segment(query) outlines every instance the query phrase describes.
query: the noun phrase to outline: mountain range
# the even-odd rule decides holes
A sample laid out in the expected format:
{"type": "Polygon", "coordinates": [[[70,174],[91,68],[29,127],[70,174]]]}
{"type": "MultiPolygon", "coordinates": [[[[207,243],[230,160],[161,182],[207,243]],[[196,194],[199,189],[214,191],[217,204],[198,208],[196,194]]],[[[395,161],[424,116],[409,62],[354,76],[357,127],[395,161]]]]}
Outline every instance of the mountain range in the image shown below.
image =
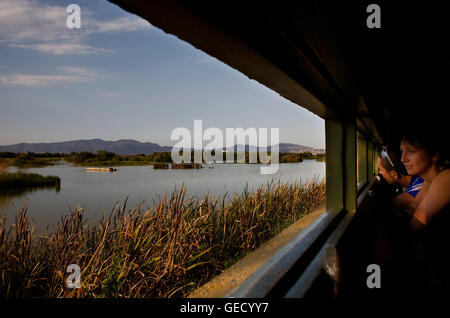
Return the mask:
{"type": "MultiPolygon", "coordinates": [[[[0,152],[28,152],[43,153],[47,152],[52,153],[66,153],[86,151],[93,152],[100,150],[104,150],[122,155],[145,154],[150,154],[154,152],[171,152],[172,146],[161,146],[155,143],[149,142],[141,142],[130,139],[123,139],[115,141],[106,141],[98,138],[96,139],[67,141],[63,142],[39,143],[23,143],[0,146],[0,152]]],[[[279,143],[279,152],[284,152],[297,153],[309,151],[313,154],[324,153],[324,149],[316,148],[289,143],[279,143]]],[[[250,152],[259,151],[258,147],[250,145],[245,145],[245,150],[250,152]]],[[[235,145],[234,150],[239,149],[241,152],[244,148],[244,145],[235,145]]],[[[230,147],[223,150],[231,151],[233,147],[230,147]]]]}

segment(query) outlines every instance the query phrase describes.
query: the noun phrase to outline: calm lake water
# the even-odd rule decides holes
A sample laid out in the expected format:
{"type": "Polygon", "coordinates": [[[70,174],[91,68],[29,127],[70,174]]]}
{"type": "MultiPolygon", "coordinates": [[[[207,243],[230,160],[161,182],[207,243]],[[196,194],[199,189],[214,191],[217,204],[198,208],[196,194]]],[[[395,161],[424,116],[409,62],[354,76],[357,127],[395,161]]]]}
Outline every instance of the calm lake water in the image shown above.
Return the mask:
{"type": "Polygon", "coordinates": [[[266,183],[272,179],[279,180],[283,182],[306,181],[316,177],[320,180],[325,176],[325,162],[317,162],[313,160],[305,160],[300,163],[280,164],[278,173],[273,175],[260,175],[260,165],[254,164],[213,164],[213,169],[207,168],[205,164],[203,169],[165,170],[154,170],[152,166],[129,166],[115,167],[119,170],[112,172],[88,172],[82,167],[75,167],[68,164],[57,165],[40,168],[28,168],[25,172],[57,176],[61,177],[61,186],[59,190],[52,188],[29,191],[0,191],[0,215],[6,215],[8,224],[14,221],[15,212],[27,202],[28,210],[28,215],[34,219],[38,232],[42,231],[50,224],[56,224],[61,215],[65,215],[73,208],[80,206],[85,208],[85,215],[90,221],[100,218],[104,212],[109,213],[119,200],[123,200],[128,196],[127,208],[131,208],[143,202],[145,207],[151,206],[167,193],[171,194],[175,187],[179,187],[184,183],[187,187],[187,195],[201,197],[208,192],[212,195],[223,197],[224,193],[242,192],[247,184],[250,189],[266,183]]]}

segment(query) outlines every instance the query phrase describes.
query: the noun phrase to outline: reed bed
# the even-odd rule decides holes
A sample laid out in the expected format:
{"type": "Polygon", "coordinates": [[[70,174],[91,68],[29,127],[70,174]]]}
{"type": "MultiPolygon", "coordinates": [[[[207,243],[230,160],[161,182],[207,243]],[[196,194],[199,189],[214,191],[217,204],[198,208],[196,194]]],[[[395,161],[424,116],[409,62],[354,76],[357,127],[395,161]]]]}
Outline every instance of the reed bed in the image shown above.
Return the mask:
{"type": "Polygon", "coordinates": [[[75,209],[69,214],[61,217],[56,230],[48,235],[36,237],[28,216],[26,206],[17,212],[14,225],[6,227],[6,217],[0,218],[0,297],[185,297],[191,292],[223,271],[248,253],[320,204],[325,198],[325,182],[315,179],[307,183],[285,183],[272,181],[254,190],[246,189],[242,192],[220,198],[207,195],[200,198],[186,196],[186,187],[182,186],[160,200],[154,207],[145,209],[140,205],[126,211],[126,199],[123,206],[118,203],[111,213],[93,224],[87,223],[82,208],[75,209]],[[69,289],[66,285],[67,274],[66,269],[69,264],[78,264],[81,269],[81,288],[69,289]]]}
{"type": "Polygon", "coordinates": [[[198,163],[183,163],[177,164],[173,163],[172,165],[171,163],[171,169],[201,169],[202,167],[202,165],[198,163]]]}
{"type": "Polygon", "coordinates": [[[165,163],[157,163],[153,164],[153,169],[169,169],[169,164],[165,163]]]}
{"type": "Polygon", "coordinates": [[[43,176],[38,174],[30,173],[17,172],[15,173],[8,173],[0,174],[0,189],[8,189],[24,187],[31,187],[52,186],[59,187],[61,182],[60,178],[56,176],[43,176]]]}

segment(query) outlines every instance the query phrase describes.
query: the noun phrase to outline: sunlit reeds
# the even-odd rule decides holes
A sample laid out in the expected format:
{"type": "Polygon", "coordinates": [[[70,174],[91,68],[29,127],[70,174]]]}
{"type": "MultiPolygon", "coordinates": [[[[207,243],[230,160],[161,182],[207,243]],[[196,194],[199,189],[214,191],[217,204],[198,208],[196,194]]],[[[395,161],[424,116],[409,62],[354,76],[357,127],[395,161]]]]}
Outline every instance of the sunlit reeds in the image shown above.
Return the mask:
{"type": "Polygon", "coordinates": [[[253,190],[247,188],[242,192],[220,198],[206,194],[203,198],[187,197],[184,186],[165,196],[153,208],[144,209],[141,204],[127,211],[126,204],[118,205],[110,214],[94,224],[86,222],[82,208],[74,209],[72,213],[61,218],[55,231],[44,236],[36,237],[25,207],[18,211],[13,225],[7,227],[5,218],[0,219],[0,297],[183,297],[224,270],[238,260],[322,202],[325,197],[325,183],[316,179],[305,184],[272,182],[253,190]],[[81,269],[81,289],[69,289],[66,285],[66,269],[69,264],[78,264],[81,269]]]}
{"type": "Polygon", "coordinates": [[[10,163],[5,160],[0,160],[0,177],[4,177],[4,176],[8,175],[11,165],[10,163]]]}

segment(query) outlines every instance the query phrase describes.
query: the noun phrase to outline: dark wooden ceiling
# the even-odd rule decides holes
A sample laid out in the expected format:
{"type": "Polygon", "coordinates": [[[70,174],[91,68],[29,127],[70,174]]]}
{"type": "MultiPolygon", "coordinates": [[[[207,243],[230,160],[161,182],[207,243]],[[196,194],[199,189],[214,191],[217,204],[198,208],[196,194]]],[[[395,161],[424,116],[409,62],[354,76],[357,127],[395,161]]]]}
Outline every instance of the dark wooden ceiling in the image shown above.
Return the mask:
{"type": "Polygon", "coordinates": [[[379,143],[388,143],[398,140],[404,123],[422,121],[431,114],[442,119],[449,104],[446,95],[450,83],[448,77],[450,65],[448,43],[450,24],[448,2],[440,1],[419,3],[410,1],[274,1],[265,3],[261,1],[231,1],[109,0],[130,12],[135,13],[166,32],[173,34],[272,89],[288,99],[326,119],[353,120],[358,117],[358,128],[379,143]],[[366,24],[367,15],[366,8],[371,3],[377,3],[381,9],[381,29],[369,29],[366,24]]]}

